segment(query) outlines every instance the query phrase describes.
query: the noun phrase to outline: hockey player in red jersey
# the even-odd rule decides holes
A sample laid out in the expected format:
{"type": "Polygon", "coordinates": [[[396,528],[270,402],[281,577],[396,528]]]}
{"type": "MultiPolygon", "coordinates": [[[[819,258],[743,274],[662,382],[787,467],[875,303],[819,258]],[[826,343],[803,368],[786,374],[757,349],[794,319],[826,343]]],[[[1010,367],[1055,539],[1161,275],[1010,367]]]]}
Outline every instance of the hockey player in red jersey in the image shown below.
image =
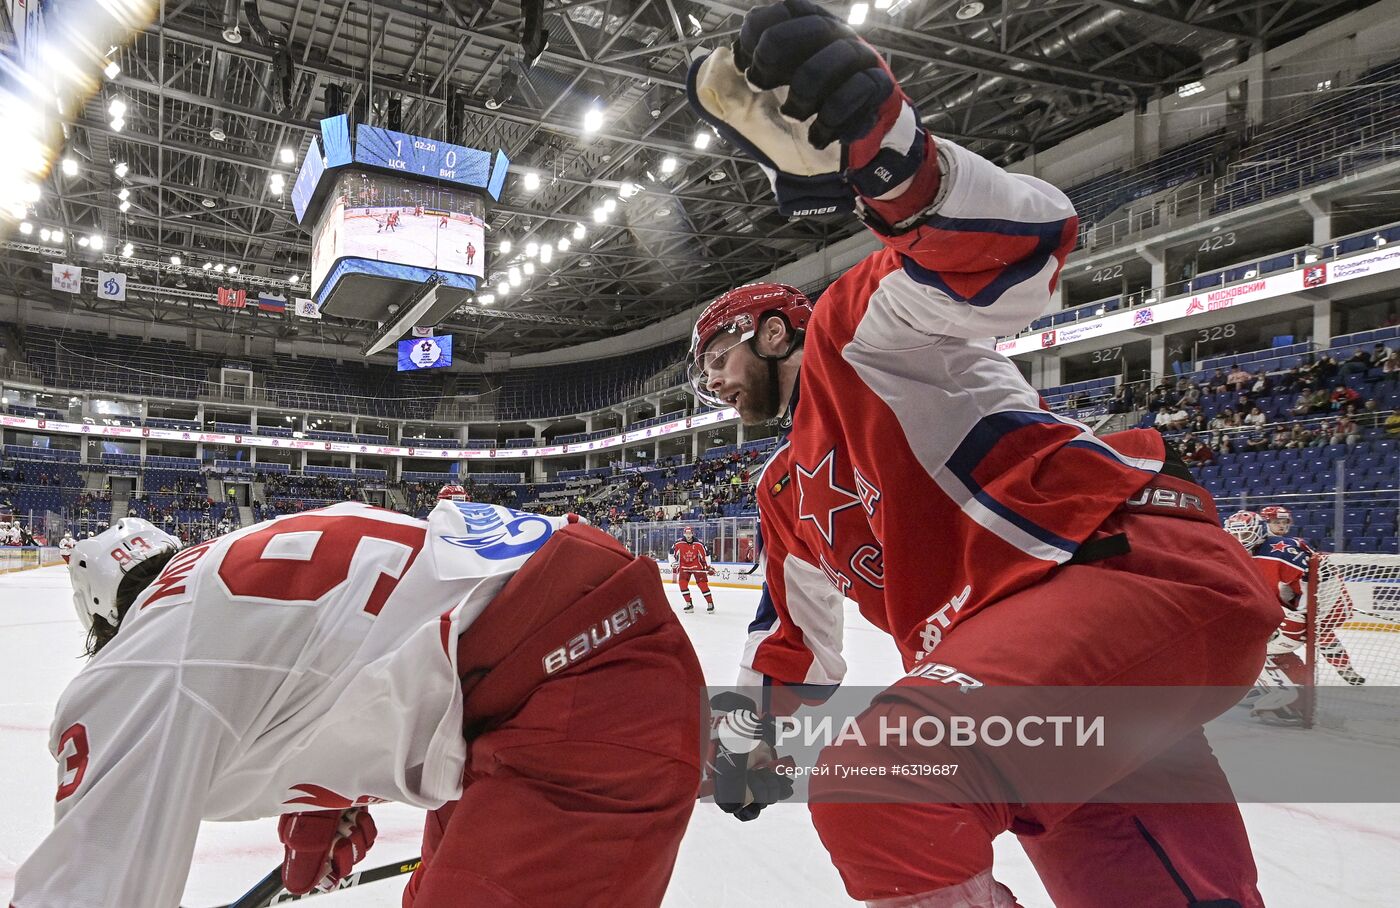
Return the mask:
{"type": "MultiPolygon", "coordinates": [[[[1294,687],[1309,686],[1311,670],[1295,652],[1306,642],[1307,624],[1310,618],[1305,597],[1305,584],[1315,582],[1309,576],[1311,549],[1294,536],[1270,534],[1270,527],[1291,528],[1291,519],[1284,510],[1285,526],[1280,526],[1279,508],[1266,508],[1258,513],[1243,511],[1230,515],[1224,525],[1252,557],[1252,564],[1268,589],[1275,590],[1283,615],[1282,623],[1269,642],[1267,663],[1258,683],[1266,692],[1251,703],[1254,716],[1296,724],[1302,719],[1291,707],[1298,694],[1294,687]]],[[[1366,681],[1352,665],[1349,653],[1335,632],[1351,615],[1350,602],[1344,600],[1332,606],[1318,619],[1316,629],[1316,650],[1348,684],[1361,685],[1366,681]]]]}
{"type": "Polygon", "coordinates": [[[548,517],[480,503],[440,501],[425,521],[350,501],[262,523],[187,549],[145,521],[128,518],[76,547],[70,568],[76,606],[95,654],[59,700],[51,747],[59,767],[55,828],[17,871],[12,908],[175,908],[181,899],[200,821],[281,816],[284,885],[298,893],[343,878],[375,838],[367,806],[391,799],[427,809],[422,864],[405,889],[404,906],[659,905],[700,783],[701,671],[649,559],[636,559],[611,537],[570,517],[548,517]]]}
{"type": "MultiPolygon", "coordinates": [[[[929,135],[879,55],[842,22],[808,0],[789,0],[749,11],[733,47],[722,47],[693,64],[688,85],[692,105],[724,138],[766,168],[783,215],[854,211],[883,246],[842,275],[814,306],[793,287],[771,284],[737,288],[714,301],[697,320],[691,350],[694,388],[708,404],[734,407],[748,425],[777,419],[785,434],[757,481],[766,589],[744,653],[741,678],[772,701],[754,710],[776,709],[785,685],[835,685],[845,671],[840,652],[845,597],[896,641],[907,675],[858,718],[866,741],[880,740],[878,725],[920,720],[911,692],[931,689],[920,669],[953,670],[986,686],[1190,686],[1200,693],[1155,739],[1111,766],[1087,751],[1075,770],[1097,781],[1101,803],[1025,803],[1009,780],[1024,771],[988,749],[957,752],[958,775],[939,784],[967,795],[926,804],[877,802],[819,798],[814,778],[811,817],[850,895],[873,906],[1010,906],[1015,897],[992,877],[992,838],[1013,829],[1057,906],[1261,905],[1243,822],[1204,738],[1201,724],[1226,710],[1256,678],[1279,613],[1235,543],[1220,530],[1212,499],[1178,462],[1167,463],[1161,435],[1140,429],[1100,439],[1079,422],[1046,411],[1014,365],[994,351],[993,338],[1017,331],[1052,305],[1059,269],[1075,241],[1077,220],[1063,192],[1033,177],[1010,174],[952,142],[929,135]],[[1162,767],[1188,753],[1209,804],[1111,803],[1120,783],[1171,788],[1162,767]]],[[[772,773],[720,739],[716,757],[717,802],[741,819],[753,819],[772,798],[772,773]],[[748,787],[748,796],[724,800],[717,792],[748,787]]],[[[840,760],[843,745],[833,745],[822,761],[840,760]]]]}
{"type": "Polygon", "coordinates": [[[693,577],[707,603],[707,613],[713,613],[715,609],[713,598],[708,582],[708,576],[715,573],[714,568],[708,563],[706,546],[695,537],[693,528],[685,526],[682,538],[673,545],[671,559],[681,594],[686,603],[683,610],[688,613],[695,611],[689,590],[689,580],[693,577]]]}

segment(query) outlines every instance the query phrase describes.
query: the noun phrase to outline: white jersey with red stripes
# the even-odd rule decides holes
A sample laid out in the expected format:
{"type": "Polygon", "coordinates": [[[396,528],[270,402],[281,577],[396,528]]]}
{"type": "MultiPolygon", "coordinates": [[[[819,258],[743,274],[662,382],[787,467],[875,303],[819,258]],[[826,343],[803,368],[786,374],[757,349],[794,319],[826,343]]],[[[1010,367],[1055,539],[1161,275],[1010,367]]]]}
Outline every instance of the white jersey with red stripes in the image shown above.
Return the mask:
{"type": "Polygon", "coordinates": [[[931,654],[958,623],[985,606],[1036,582],[1070,559],[1107,516],[1158,474],[1165,456],[1162,440],[1153,430],[1119,433],[1110,445],[1076,421],[1046,411],[1015,365],[994,350],[994,337],[1015,332],[1050,308],[1060,267],[1075,241],[1077,219],[1064,193],[1037,178],[1010,174],[951,142],[941,141],[937,162],[943,177],[934,213],[919,227],[895,237],[841,277],[817,301],[806,335],[792,428],[757,479],[763,537],[766,591],[746,647],[741,682],[835,684],[842,678],[843,596],[857,602],[866,618],[895,637],[907,668],[931,654]]]}
{"type": "Polygon", "coordinates": [[[116,637],[85,666],[61,697],[50,739],[59,770],[55,828],[17,872],[14,908],[179,905],[200,820],[235,820],[393,800],[431,809],[459,796],[466,755],[455,641],[534,551],[571,518],[542,516],[479,503],[443,501],[423,520],[351,502],[264,522],[180,552],[130,608],[116,637]]]}

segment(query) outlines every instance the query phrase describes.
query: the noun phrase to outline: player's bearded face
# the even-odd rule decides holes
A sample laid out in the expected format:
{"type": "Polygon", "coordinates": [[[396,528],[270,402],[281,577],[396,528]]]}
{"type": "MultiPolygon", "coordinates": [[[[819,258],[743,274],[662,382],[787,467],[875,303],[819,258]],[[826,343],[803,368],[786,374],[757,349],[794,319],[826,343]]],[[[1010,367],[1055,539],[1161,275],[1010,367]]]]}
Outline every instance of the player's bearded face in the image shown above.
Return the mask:
{"type": "Polygon", "coordinates": [[[717,337],[703,353],[706,377],[704,386],[723,401],[737,410],[743,423],[747,425],[757,425],[776,418],[778,414],[771,402],[776,398],[767,364],[753,353],[747,342],[723,335],[717,337]]]}

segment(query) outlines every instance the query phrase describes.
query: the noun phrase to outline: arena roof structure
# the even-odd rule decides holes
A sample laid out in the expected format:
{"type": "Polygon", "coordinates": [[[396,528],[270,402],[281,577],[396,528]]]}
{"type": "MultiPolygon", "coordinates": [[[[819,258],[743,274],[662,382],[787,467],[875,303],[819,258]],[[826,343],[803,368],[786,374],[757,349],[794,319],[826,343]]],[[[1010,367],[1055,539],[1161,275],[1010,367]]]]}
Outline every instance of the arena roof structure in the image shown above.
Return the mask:
{"type": "MultiPolygon", "coordinates": [[[[486,303],[484,293],[445,323],[478,350],[525,353],[607,337],[671,316],[736,284],[756,279],[859,229],[852,220],[786,220],[775,213],[764,174],[700,125],[684,100],[684,76],[693,57],[733,37],[749,5],[712,0],[379,0],[339,3],[322,0],[188,0],[163,4],[159,17],[110,57],[109,77],[76,116],[64,145],[73,172],[54,166],[34,219],[64,231],[68,260],[93,265],[101,256],[75,245],[88,233],[105,236],[108,265],[125,250],[133,288],[123,304],[52,292],[49,265],[59,247],[16,235],[0,249],[0,286],[23,298],[214,330],[229,330],[235,317],[215,307],[210,296],[220,282],[306,294],[309,237],[294,219],[287,189],[321,117],[349,111],[353,119],[508,153],[516,170],[490,220],[493,272],[507,263],[499,244],[568,243],[508,298],[486,303]]],[[[931,129],[1005,164],[1050,146],[1359,7],[1362,0],[883,0],[866,9],[861,31],[885,53],[931,129]]],[[[376,326],[337,320],[245,319],[237,330],[278,336],[299,332],[357,346],[376,326]]]]}

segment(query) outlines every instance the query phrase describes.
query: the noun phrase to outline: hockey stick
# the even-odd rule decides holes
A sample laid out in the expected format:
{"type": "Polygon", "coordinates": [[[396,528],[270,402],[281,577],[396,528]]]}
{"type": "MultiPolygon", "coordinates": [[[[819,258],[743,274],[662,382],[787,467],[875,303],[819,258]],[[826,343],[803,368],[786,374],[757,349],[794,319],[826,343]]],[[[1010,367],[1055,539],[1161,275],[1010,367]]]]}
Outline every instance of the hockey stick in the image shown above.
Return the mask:
{"type": "Polygon", "coordinates": [[[326,891],[316,890],[300,895],[294,895],[283,891],[280,865],[272,871],[235,902],[217,908],[266,908],[273,905],[280,905],[332,892],[413,872],[420,866],[421,858],[414,858],[353,873],[345,878],[334,888],[326,891]]]}
{"type": "MultiPolygon", "coordinates": [[[[261,908],[293,902],[325,893],[317,889],[302,895],[295,895],[283,892],[280,864],[258,882],[255,886],[233,903],[217,908],[261,908]]],[[[325,891],[332,892],[413,872],[420,866],[421,857],[361,871],[350,874],[333,889],[325,891]]],[[[696,796],[697,801],[714,795],[714,781],[708,778],[702,781],[696,796]]],[[[785,757],[773,765],[790,769],[796,765],[791,757],[785,757]]]]}

